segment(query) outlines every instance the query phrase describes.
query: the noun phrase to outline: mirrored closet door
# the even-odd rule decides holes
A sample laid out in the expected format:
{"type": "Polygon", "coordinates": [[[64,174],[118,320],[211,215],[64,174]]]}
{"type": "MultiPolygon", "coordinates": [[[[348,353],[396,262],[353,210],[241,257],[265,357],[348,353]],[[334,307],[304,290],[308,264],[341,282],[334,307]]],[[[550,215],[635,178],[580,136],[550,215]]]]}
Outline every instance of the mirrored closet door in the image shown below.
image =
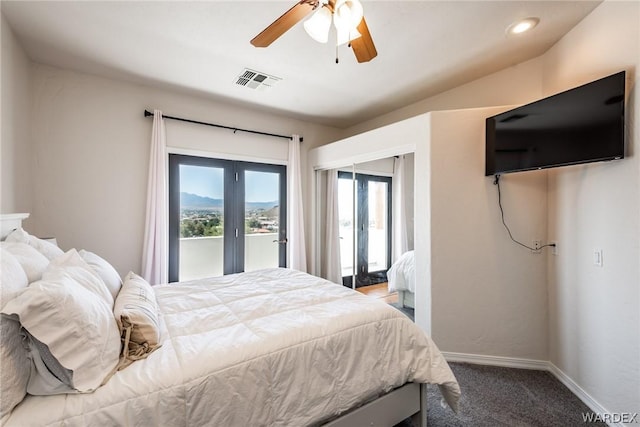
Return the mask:
{"type": "Polygon", "coordinates": [[[334,169],[317,171],[316,184],[319,204],[318,215],[324,221],[319,221],[317,229],[318,257],[323,277],[352,288],[387,282],[387,272],[399,255],[413,248],[413,153],[334,169]]]}
{"type": "Polygon", "coordinates": [[[343,284],[352,287],[355,269],[355,288],[387,281],[386,274],[391,262],[391,177],[378,175],[340,171],[338,175],[338,206],[340,229],[340,241],[341,261],[343,272],[343,284]]]}

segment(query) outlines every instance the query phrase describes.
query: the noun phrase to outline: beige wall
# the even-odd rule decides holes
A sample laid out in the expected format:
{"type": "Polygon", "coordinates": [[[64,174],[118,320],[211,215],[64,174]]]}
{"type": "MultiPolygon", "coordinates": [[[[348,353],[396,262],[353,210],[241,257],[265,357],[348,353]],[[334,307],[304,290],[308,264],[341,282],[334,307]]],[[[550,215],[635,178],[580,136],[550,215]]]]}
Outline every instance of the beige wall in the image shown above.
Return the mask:
{"type": "MultiPolygon", "coordinates": [[[[86,248],[106,258],[123,274],[129,270],[140,271],[145,216],[148,157],[152,120],[143,116],[143,110],[157,108],[170,115],[287,135],[296,133],[304,136],[301,152],[303,165],[309,148],[332,139],[337,130],[279,116],[270,115],[156,88],[126,83],[42,65],[33,64],[33,92],[34,106],[30,114],[38,119],[33,124],[32,152],[37,166],[30,170],[34,183],[31,233],[42,235],[55,235],[61,248],[86,248]]],[[[283,152],[286,159],[286,141],[243,133],[167,121],[167,145],[189,150],[193,154],[252,160],[263,158],[282,162],[283,152]]]]}
{"type": "MultiPolygon", "coordinates": [[[[1,56],[2,65],[0,90],[1,94],[1,173],[0,213],[32,212],[32,187],[31,170],[33,165],[32,161],[30,139],[30,129],[31,123],[34,119],[31,115],[30,105],[31,97],[31,64],[4,17],[0,14],[1,40],[2,45],[1,56]]],[[[30,224],[29,219],[25,224],[30,224]]]]}
{"type": "MultiPolygon", "coordinates": [[[[502,107],[438,112],[431,113],[430,160],[428,165],[415,164],[417,168],[425,168],[430,172],[431,264],[432,335],[441,350],[448,352],[538,360],[547,360],[547,319],[546,258],[512,242],[501,222],[497,191],[493,177],[484,177],[485,118],[506,111],[502,107]]],[[[547,232],[546,174],[542,172],[503,175],[500,182],[505,218],[517,239],[531,245],[534,239],[544,240],[547,232]]],[[[421,246],[422,235],[416,234],[417,247],[421,246]]],[[[421,222],[421,211],[416,211],[417,224],[421,222]]]]}
{"type": "Polygon", "coordinates": [[[640,79],[640,3],[607,1],[596,9],[545,55],[543,65],[543,90],[548,94],[627,69],[627,157],[619,161],[556,169],[549,173],[549,238],[558,241],[558,256],[551,256],[548,275],[550,334],[550,360],[586,392],[611,412],[640,412],[640,184],[640,119],[640,98],[638,90],[640,79]],[[593,249],[603,249],[603,267],[593,266],[593,249]]]}

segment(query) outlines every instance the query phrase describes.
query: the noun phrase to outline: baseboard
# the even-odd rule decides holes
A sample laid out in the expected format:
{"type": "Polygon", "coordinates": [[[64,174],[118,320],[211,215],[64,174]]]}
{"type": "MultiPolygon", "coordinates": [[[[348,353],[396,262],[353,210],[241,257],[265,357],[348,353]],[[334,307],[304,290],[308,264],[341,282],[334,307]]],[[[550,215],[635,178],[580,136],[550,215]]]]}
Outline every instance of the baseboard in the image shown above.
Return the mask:
{"type": "MultiPolygon", "coordinates": [[[[613,419],[610,412],[601,405],[567,375],[550,361],[506,357],[448,352],[441,352],[448,362],[457,362],[495,366],[524,369],[542,370],[550,372],[586,405],[595,413],[603,416],[606,414],[608,419],[613,419]]],[[[609,423],[608,425],[614,427],[624,427],[623,423],[609,423]]]]}
{"type": "Polygon", "coordinates": [[[539,370],[545,370],[549,371],[549,362],[540,360],[527,359],[484,355],[471,354],[448,352],[442,352],[443,355],[448,362],[459,362],[495,366],[515,368],[539,370]]]}
{"type": "MultiPolygon", "coordinates": [[[[613,419],[610,412],[601,405],[567,375],[550,361],[549,360],[547,370],[551,373],[573,393],[581,399],[594,413],[602,415],[608,414],[607,419],[613,419]]],[[[608,423],[609,426],[622,427],[626,426],[622,423],[608,423]]]]}

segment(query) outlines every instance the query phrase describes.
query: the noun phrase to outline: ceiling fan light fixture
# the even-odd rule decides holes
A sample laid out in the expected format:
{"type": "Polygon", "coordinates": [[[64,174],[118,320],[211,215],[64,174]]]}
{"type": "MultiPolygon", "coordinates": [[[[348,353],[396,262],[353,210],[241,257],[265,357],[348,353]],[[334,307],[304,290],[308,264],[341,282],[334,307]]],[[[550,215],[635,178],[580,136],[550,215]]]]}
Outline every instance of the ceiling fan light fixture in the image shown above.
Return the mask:
{"type": "Polygon", "coordinates": [[[357,29],[350,30],[347,28],[342,29],[337,29],[337,45],[340,46],[344,44],[348,43],[362,36],[357,29]]]}
{"type": "Polygon", "coordinates": [[[339,0],[335,2],[334,11],[334,24],[339,30],[342,27],[347,27],[350,29],[356,29],[364,17],[362,4],[357,0],[339,0]]]}
{"type": "Polygon", "coordinates": [[[351,30],[349,34],[349,41],[352,41],[356,39],[361,37],[363,35],[356,29],[358,28],[355,28],[351,30]]]}
{"type": "Polygon", "coordinates": [[[303,26],[308,35],[316,41],[320,43],[327,43],[332,19],[332,15],[329,9],[325,7],[320,7],[312,16],[303,23],[303,26]]]}
{"type": "Polygon", "coordinates": [[[362,6],[358,0],[338,0],[335,5],[333,17],[333,21],[337,32],[337,45],[341,45],[361,37],[361,35],[358,31],[357,28],[363,18],[363,10],[362,6]]]}
{"type": "Polygon", "coordinates": [[[351,24],[351,28],[356,29],[362,20],[364,16],[364,12],[363,7],[359,0],[349,0],[345,2],[350,6],[351,24]]]}

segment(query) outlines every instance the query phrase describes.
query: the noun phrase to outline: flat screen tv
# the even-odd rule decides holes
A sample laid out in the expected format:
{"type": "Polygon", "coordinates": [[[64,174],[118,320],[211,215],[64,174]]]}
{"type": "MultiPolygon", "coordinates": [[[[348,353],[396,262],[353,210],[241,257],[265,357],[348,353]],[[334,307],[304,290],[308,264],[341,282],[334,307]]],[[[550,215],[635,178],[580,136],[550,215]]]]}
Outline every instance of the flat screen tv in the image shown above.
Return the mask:
{"type": "Polygon", "coordinates": [[[624,120],[625,71],[612,75],[486,119],[486,176],[507,173],[610,160],[624,158],[625,143],[624,120]]]}

